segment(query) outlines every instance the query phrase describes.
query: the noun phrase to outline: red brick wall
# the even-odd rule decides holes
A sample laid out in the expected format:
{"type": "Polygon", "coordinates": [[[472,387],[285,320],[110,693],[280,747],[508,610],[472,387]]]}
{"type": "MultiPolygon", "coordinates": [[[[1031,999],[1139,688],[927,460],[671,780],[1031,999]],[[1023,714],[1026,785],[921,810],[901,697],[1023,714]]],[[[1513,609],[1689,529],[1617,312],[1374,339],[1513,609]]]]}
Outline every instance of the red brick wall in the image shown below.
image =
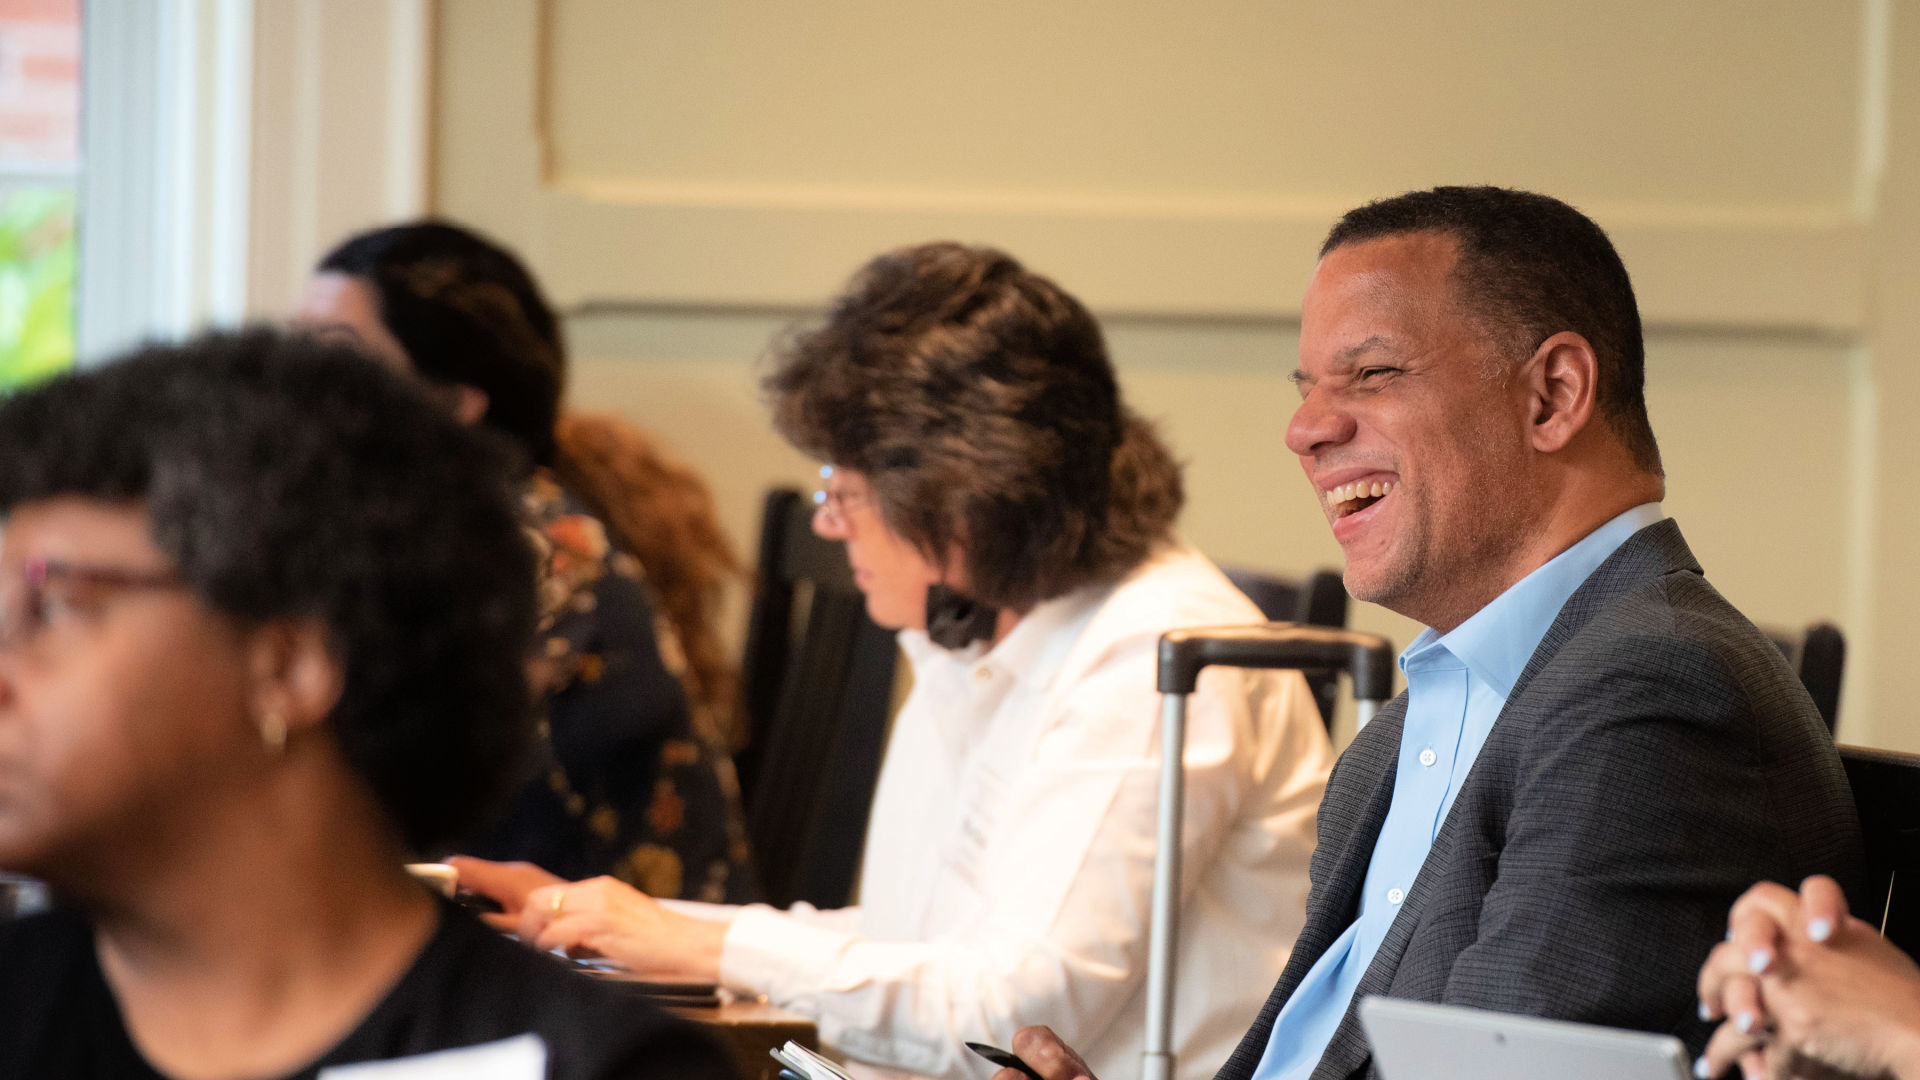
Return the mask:
{"type": "Polygon", "coordinates": [[[0,168],[72,168],[78,160],[80,53],[79,0],[0,0],[0,168]]]}

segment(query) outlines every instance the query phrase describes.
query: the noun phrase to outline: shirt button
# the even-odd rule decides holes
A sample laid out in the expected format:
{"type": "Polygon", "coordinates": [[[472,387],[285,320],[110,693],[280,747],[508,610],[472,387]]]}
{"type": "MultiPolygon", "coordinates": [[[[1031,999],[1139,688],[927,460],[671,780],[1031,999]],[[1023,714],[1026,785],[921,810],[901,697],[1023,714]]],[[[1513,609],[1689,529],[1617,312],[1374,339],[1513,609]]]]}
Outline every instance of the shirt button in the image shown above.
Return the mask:
{"type": "Polygon", "coordinates": [[[974,675],[977,681],[984,682],[990,680],[993,676],[990,668],[983,666],[974,669],[974,675]]]}
{"type": "Polygon", "coordinates": [[[1395,905],[1399,905],[1405,899],[1405,894],[1403,890],[1399,888],[1391,888],[1387,894],[1387,899],[1390,904],[1395,905]]]}
{"type": "Polygon", "coordinates": [[[1437,754],[1432,748],[1422,749],[1419,755],[1420,764],[1425,767],[1431,767],[1437,762],[1437,754]]]}

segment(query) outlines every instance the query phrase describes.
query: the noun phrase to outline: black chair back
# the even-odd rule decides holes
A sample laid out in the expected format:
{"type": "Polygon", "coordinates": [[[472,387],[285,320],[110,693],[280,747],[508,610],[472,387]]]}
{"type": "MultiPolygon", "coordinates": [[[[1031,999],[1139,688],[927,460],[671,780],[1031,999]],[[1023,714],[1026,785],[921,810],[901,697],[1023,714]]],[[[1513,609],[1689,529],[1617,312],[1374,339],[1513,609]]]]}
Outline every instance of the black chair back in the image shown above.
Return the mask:
{"type": "Polygon", "coordinates": [[[776,488],[765,500],[753,600],[742,667],[744,704],[749,726],[749,745],[736,761],[746,808],[749,836],[768,901],[782,906],[802,899],[826,909],[847,905],[857,872],[886,735],[897,651],[893,635],[870,622],[841,545],[811,532],[812,503],[797,490],[776,488]]]}
{"type": "Polygon", "coordinates": [[[1835,624],[1817,621],[1798,633],[1767,629],[1766,634],[1782,652],[1805,686],[1831,733],[1836,730],[1839,700],[1846,650],[1844,634],[1835,624]]]}
{"type": "MultiPolygon", "coordinates": [[[[1228,578],[1254,602],[1268,620],[1337,628],[1346,626],[1349,598],[1340,573],[1326,570],[1316,571],[1303,582],[1237,568],[1222,568],[1228,578]]],[[[1331,729],[1338,690],[1338,673],[1330,671],[1306,671],[1305,675],[1324,724],[1331,729]]]]}
{"type": "Polygon", "coordinates": [[[1842,745],[1840,753],[1853,793],[1865,841],[1868,877],[1867,894],[1848,898],[1856,916],[1881,927],[1888,939],[1910,955],[1920,957],[1920,755],[1842,745]]]}

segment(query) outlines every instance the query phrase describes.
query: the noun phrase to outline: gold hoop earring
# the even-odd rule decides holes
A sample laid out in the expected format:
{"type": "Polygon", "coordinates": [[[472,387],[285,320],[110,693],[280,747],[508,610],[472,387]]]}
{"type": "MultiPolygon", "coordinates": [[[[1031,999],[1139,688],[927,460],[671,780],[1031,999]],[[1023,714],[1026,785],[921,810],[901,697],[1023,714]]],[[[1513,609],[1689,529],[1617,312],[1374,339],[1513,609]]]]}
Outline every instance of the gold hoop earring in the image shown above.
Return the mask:
{"type": "Polygon", "coordinates": [[[288,730],[284,715],[277,709],[268,709],[259,718],[259,733],[265,747],[271,754],[278,755],[283,752],[287,741],[288,730]]]}

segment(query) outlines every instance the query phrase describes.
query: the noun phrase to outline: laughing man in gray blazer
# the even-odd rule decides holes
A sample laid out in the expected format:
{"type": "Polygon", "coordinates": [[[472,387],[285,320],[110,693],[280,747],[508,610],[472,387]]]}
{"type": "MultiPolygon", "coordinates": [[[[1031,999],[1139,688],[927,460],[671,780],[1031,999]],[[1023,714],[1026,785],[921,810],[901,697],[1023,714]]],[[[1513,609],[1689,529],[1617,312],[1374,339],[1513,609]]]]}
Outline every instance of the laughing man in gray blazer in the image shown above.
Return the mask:
{"type": "MultiPolygon", "coordinates": [[[[1756,878],[1795,882],[1814,872],[1857,881],[1862,854],[1851,798],[1830,735],[1779,652],[1711,585],[1661,505],[1665,478],[1644,405],[1642,331],[1626,270],[1602,230],[1575,209],[1545,196],[1494,188],[1438,188],[1353,210],[1330,233],[1303,306],[1298,408],[1286,432],[1345,552],[1348,590],[1429,626],[1400,657],[1410,687],[1357,737],[1335,767],[1320,813],[1306,924],[1276,988],[1220,1074],[1222,1080],[1345,1080],[1374,1072],[1353,1005],[1367,993],[1677,1033],[1697,1051],[1710,1030],[1695,1014],[1694,974],[1725,928],[1726,908],[1756,878]]],[[[1067,1046],[1045,1028],[1027,1028],[1013,1046],[1049,1080],[1092,1075],[1067,1046]]]]}

